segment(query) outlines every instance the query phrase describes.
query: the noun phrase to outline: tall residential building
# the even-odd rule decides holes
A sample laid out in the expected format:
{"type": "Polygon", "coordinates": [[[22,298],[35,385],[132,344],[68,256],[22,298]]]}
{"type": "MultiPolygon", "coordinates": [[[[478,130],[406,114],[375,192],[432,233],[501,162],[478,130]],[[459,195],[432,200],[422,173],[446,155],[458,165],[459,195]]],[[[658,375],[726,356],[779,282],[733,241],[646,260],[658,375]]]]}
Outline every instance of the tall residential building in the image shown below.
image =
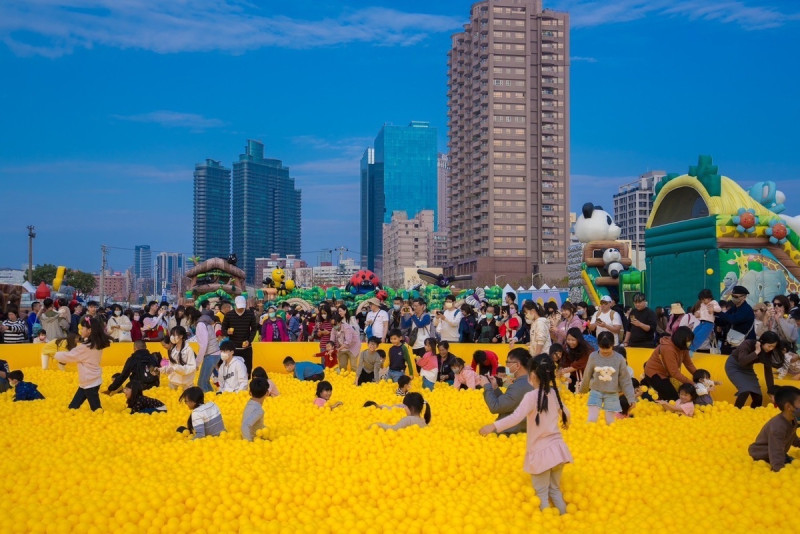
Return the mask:
{"type": "Polygon", "coordinates": [[[382,223],[390,223],[393,211],[404,211],[412,218],[422,210],[432,210],[435,224],[437,213],[437,168],[438,164],[437,131],[428,122],[412,121],[407,127],[385,124],[376,137],[374,143],[374,152],[367,149],[362,160],[361,168],[362,190],[362,265],[380,274],[381,245],[382,235],[380,231],[382,223]]]}
{"type": "Polygon", "coordinates": [[[409,219],[405,211],[393,211],[390,224],[384,224],[383,238],[384,258],[384,270],[381,283],[391,287],[402,287],[404,280],[404,269],[417,266],[427,267],[431,250],[430,244],[434,233],[434,210],[421,210],[414,218],[409,219]]]}
{"type": "Polygon", "coordinates": [[[449,213],[447,203],[447,193],[449,169],[449,155],[441,153],[438,155],[437,176],[437,204],[438,218],[436,231],[446,235],[448,231],[449,213]]]}
{"type": "Polygon", "coordinates": [[[264,158],[264,144],[258,141],[248,139],[245,152],[233,166],[232,227],[233,233],[232,248],[238,259],[238,266],[245,271],[248,284],[258,284],[262,282],[255,270],[255,258],[268,257],[272,252],[284,257],[290,254],[299,255],[301,250],[301,191],[295,188],[295,181],[290,176],[289,168],[284,166],[281,160],[264,158]]]}
{"type": "Polygon", "coordinates": [[[183,289],[182,282],[185,272],[185,259],[184,254],[176,253],[160,252],[156,258],[156,270],[155,275],[156,291],[157,295],[165,290],[169,293],[180,295],[183,289]]]}
{"type": "Polygon", "coordinates": [[[134,264],[134,274],[137,279],[141,280],[152,279],[153,275],[152,268],[152,258],[150,245],[135,245],[134,264]]]}
{"type": "Polygon", "coordinates": [[[569,15],[542,9],[542,0],[485,0],[472,5],[470,18],[463,31],[453,35],[448,60],[449,149],[450,165],[448,192],[450,265],[445,272],[460,274],[484,273],[506,276],[506,280],[529,277],[534,273],[542,273],[543,278],[560,278],[566,275],[566,256],[569,231],[569,15]]]}
{"type": "Polygon", "coordinates": [[[374,148],[366,148],[360,163],[361,189],[361,265],[366,269],[372,270],[380,275],[382,271],[382,262],[383,244],[382,239],[383,217],[385,209],[383,178],[383,165],[375,162],[374,148]]]}
{"type": "Polygon", "coordinates": [[[666,175],[666,171],[657,170],[644,173],[635,181],[618,187],[618,193],[614,194],[614,221],[621,229],[620,240],[630,240],[634,248],[638,250],[645,250],[645,229],[647,221],[653,206],[653,196],[655,192],[655,187],[659,180],[666,175]]]}
{"type": "Polygon", "coordinates": [[[193,254],[203,261],[215,257],[227,258],[230,254],[231,246],[230,230],[231,226],[231,171],[219,162],[211,159],[206,159],[204,163],[199,163],[195,166],[194,177],[194,213],[193,254]]]}

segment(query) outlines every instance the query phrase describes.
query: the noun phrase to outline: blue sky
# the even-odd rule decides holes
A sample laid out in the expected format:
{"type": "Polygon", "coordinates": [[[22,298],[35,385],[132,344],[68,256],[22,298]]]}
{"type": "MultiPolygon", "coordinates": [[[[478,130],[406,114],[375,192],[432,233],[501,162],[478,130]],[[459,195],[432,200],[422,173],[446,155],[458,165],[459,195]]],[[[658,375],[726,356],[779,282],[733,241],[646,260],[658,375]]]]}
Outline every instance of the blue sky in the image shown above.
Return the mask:
{"type": "MultiPolygon", "coordinates": [[[[0,209],[6,221],[0,228],[0,266],[19,266],[27,261],[26,224],[37,225],[35,260],[87,270],[99,269],[101,243],[122,248],[148,243],[156,250],[192,252],[192,174],[195,163],[209,157],[231,164],[243,150],[247,137],[263,140],[268,155],[285,161],[303,192],[303,252],[313,262],[319,250],[345,246],[356,253],[359,245],[358,160],[383,123],[405,124],[412,120],[427,120],[439,129],[440,149],[446,150],[446,58],[451,36],[468,19],[470,1],[332,2],[301,0],[282,3],[227,0],[165,1],[133,0],[6,0],[0,4],[0,209]]],[[[787,194],[788,213],[800,214],[800,164],[798,160],[800,3],[786,0],[553,0],[544,6],[571,12],[572,208],[590,200],[611,207],[611,195],[619,184],[651,169],[685,172],[701,152],[712,154],[721,172],[745,184],[770,178],[787,194]]],[[[132,252],[114,249],[109,256],[110,267],[121,270],[132,264],[132,252]]]]}

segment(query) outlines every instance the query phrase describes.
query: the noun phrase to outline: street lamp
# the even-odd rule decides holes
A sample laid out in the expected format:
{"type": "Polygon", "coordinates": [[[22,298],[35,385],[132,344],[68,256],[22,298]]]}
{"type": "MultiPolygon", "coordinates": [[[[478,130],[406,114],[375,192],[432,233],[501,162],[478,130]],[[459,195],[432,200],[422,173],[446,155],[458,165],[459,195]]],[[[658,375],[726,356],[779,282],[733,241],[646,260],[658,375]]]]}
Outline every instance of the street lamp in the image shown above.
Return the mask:
{"type": "Polygon", "coordinates": [[[495,275],[494,278],[494,284],[496,287],[497,283],[497,280],[506,276],[504,275],[495,275]]]}
{"type": "Polygon", "coordinates": [[[532,274],[531,283],[533,287],[534,285],[534,281],[536,278],[541,276],[543,280],[543,273],[539,272],[540,273],[534,273],[532,274]]]}

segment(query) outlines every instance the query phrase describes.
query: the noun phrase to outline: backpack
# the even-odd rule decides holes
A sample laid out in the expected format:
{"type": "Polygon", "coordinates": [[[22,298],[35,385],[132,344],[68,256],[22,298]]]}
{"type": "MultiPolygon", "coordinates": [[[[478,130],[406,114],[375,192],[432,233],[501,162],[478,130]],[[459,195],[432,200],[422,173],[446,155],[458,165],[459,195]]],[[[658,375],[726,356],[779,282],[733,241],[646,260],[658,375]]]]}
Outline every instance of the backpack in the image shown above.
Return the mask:
{"type": "Polygon", "coordinates": [[[595,351],[599,350],[599,346],[597,340],[597,339],[594,335],[588,334],[584,334],[583,339],[592,347],[593,351],[595,351]]]}

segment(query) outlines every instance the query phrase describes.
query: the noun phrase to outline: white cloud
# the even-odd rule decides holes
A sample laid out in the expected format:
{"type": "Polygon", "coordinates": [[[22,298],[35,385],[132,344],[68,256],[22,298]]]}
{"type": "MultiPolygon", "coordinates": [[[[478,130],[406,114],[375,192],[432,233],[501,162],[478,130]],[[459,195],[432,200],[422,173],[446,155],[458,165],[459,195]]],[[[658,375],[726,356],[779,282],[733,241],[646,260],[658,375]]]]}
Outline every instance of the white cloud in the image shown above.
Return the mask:
{"type": "Polygon", "coordinates": [[[387,8],[369,7],[345,13],[336,18],[304,20],[275,15],[264,15],[262,9],[236,0],[191,0],[158,2],[146,0],[7,0],[0,4],[0,39],[18,55],[39,55],[54,57],[97,46],[140,49],[161,53],[174,53],[218,50],[230,53],[239,53],[264,47],[276,47],[300,49],[359,42],[385,46],[407,46],[417,44],[431,34],[459,30],[463,17],[410,13],[387,8]]]}
{"type": "Polygon", "coordinates": [[[195,131],[199,131],[209,128],[221,127],[225,125],[224,121],[217,119],[203,117],[202,115],[163,110],[141,114],[127,115],[112,115],[113,118],[125,121],[147,123],[154,123],[166,127],[178,127],[189,128],[195,131]]]}
{"type": "Polygon", "coordinates": [[[330,151],[349,156],[360,159],[367,147],[372,144],[373,138],[367,137],[349,137],[335,140],[331,140],[312,135],[292,136],[291,141],[295,144],[321,151],[330,151]]]}
{"type": "Polygon", "coordinates": [[[605,1],[591,0],[559,0],[549,6],[555,9],[570,12],[570,23],[573,28],[590,27],[608,24],[628,22],[652,15],[680,16],[693,20],[701,20],[714,21],[725,24],[735,24],[746,30],[760,30],[778,27],[790,21],[800,20],[799,13],[786,13],[777,7],[765,6],[749,6],[747,2],[739,0],[615,0],[605,1]]]}

